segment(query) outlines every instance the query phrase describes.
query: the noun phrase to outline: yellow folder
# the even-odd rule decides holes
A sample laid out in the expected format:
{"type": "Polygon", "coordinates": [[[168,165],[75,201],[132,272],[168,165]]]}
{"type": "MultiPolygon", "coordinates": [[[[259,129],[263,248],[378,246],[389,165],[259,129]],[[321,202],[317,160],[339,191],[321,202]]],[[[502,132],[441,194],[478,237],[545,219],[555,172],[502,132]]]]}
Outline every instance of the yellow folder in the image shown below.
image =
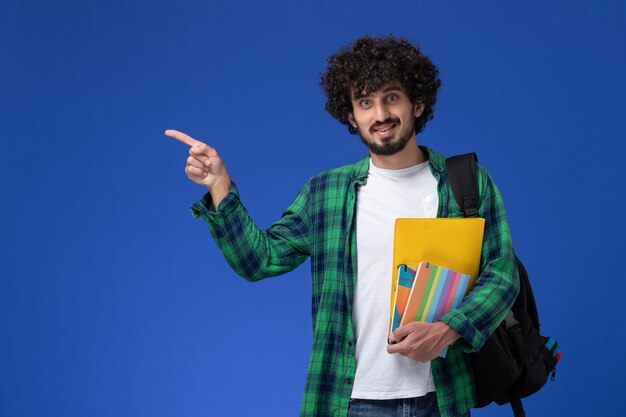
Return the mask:
{"type": "Polygon", "coordinates": [[[416,265],[424,260],[451,270],[465,274],[470,275],[469,291],[478,277],[485,219],[479,218],[400,218],[395,221],[393,260],[391,276],[392,280],[392,286],[390,306],[390,318],[393,312],[393,300],[396,289],[395,275],[399,264],[416,265]]]}

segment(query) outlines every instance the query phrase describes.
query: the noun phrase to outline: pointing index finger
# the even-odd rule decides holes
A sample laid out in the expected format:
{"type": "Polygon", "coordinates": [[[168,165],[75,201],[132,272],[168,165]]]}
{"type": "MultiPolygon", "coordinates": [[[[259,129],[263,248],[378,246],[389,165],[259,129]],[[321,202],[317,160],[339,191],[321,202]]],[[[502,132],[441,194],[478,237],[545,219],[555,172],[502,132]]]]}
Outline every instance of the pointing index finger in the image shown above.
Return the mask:
{"type": "Polygon", "coordinates": [[[202,143],[202,142],[196,140],[186,134],[176,130],[169,129],[165,131],[165,135],[172,138],[176,139],[185,144],[191,147],[197,146],[198,145],[202,143]]]}

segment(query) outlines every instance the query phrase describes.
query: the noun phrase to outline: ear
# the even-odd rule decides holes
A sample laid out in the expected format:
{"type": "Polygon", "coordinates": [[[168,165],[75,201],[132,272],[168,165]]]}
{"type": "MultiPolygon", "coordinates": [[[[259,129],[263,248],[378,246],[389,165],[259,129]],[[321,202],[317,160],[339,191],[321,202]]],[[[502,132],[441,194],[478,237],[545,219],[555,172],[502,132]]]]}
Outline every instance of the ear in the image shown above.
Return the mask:
{"type": "Polygon", "coordinates": [[[357,128],[357,124],[355,119],[352,113],[349,113],[348,118],[349,123],[353,126],[352,127],[356,129],[357,128]]]}
{"type": "Polygon", "coordinates": [[[415,104],[415,117],[419,117],[423,113],[425,106],[423,103],[419,102],[415,104]]]}

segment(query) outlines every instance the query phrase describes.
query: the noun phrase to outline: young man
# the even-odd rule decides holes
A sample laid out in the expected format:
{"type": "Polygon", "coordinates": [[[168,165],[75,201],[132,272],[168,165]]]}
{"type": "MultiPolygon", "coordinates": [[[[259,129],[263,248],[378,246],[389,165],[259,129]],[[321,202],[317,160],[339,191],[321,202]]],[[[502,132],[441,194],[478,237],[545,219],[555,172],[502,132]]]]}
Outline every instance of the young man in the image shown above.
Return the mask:
{"type": "Polygon", "coordinates": [[[325,171],[309,180],[283,216],[267,230],[260,230],[249,217],[216,150],[182,133],[170,130],[165,133],[191,146],[185,172],[191,180],[208,188],[209,192],[191,208],[195,217],[203,217],[228,263],[244,278],[253,281],[291,271],[311,256],[313,296],[313,344],[301,412],[301,416],[401,416],[409,410],[424,416],[467,416],[475,399],[468,353],[477,350],[499,324],[516,297],[519,285],[508,227],[500,194],[485,169],[478,167],[480,203],[479,215],[486,220],[479,279],[461,306],[434,323],[411,323],[394,331],[395,345],[386,345],[390,286],[389,267],[392,260],[393,224],[397,217],[463,217],[448,185],[444,157],[416,143],[416,136],[432,117],[439,82],[437,68],[420,50],[403,39],[363,37],[331,56],[320,82],[327,96],[326,110],[360,137],[370,154],[355,164],[325,171]],[[445,346],[450,346],[445,359],[437,356],[445,346]]]}

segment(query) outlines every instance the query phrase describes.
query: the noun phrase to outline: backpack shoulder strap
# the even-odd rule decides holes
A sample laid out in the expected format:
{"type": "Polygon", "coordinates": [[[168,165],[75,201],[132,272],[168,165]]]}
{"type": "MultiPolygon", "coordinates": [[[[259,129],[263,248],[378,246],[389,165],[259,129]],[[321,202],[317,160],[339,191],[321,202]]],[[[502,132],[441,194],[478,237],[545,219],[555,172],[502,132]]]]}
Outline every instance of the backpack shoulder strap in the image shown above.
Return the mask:
{"type": "Polygon", "coordinates": [[[479,196],[476,169],[477,156],[474,152],[446,158],[446,169],[449,182],[456,200],[458,204],[463,211],[465,217],[478,217],[479,196]]]}
{"type": "Polygon", "coordinates": [[[514,417],[524,417],[526,416],[525,411],[522,404],[521,399],[517,398],[510,400],[510,404],[511,406],[513,411],[514,417]]]}
{"type": "MultiPolygon", "coordinates": [[[[478,217],[479,195],[476,168],[477,157],[475,153],[469,153],[451,157],[446,159],[446,169],[449,183],[455,198],[460,207],[463,211],[465,217],[478,217]]],[[[525,417],[525,413],[520,397],[507,399],[513,409],[514,417],[525,417]]],[[[520,261],[516,258],[520,270],[520,274],[524,274],[525,278],[521,278],[527,283],[526,287],[531,291],[528,279],[524,268],[520,261]]],[[[506,322],[509,328],[509,320],[513,321],[511,325],[518,324],[514,314],[510,310],[506,322]]],[[[527,307],[534,310],[533,320],[537,315],[532,292],[530,292],[530,297],[532,301],[532,305],[527,307]]]]}

